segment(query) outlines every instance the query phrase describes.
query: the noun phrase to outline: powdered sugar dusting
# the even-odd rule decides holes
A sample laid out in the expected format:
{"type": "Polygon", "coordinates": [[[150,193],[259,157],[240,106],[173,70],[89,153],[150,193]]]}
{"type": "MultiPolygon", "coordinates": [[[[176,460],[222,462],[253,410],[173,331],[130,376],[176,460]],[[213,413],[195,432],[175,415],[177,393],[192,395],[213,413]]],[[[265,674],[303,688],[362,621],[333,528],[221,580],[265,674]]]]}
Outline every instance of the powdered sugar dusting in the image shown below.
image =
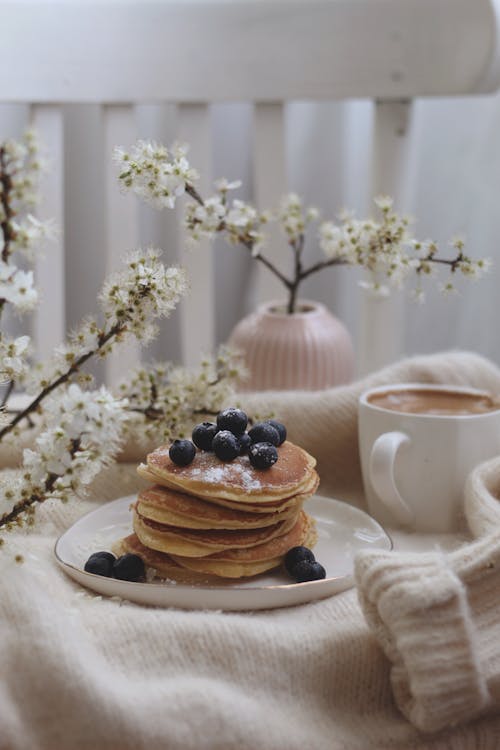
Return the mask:
{"type": "Polygon", "coordinates": [[[207,482],[214,483],[218,483],[224,480],[224,471],[223,467],[211,467],[205,471],[203,477],[207,482]]]}
{"type": "Polygon", "coordinates": [[[262,488],[261,482],[253,476],[249,470],[240,465],[235,465],[238,472],[241,477],[244,488],[248,491],[258,490],[262,488]]]}
{"type": "Polygon", "coordinates": [[[199,469],[195,470],[204,481],[214,484],[220,484],[228,481],[237,482],[248,492],[262,489],[262,485],[258,478],[257,479],[248,465],[248,467],[241,463],[241,459],[235,461],[221,464],[216,466],[210,466],[203,470],[199,469]]]}
{"type": "Polygon", "coordinates": [[[247,456],[240,456],[230,462],[223,462],[216,458],[212,452],[198,451],[193,462],[188,467],[174,467],[175,473],[188,475],[193,479],[215,485],[225,484],[241,486],[247,492],[251,492],[261,490],[263,486],[255,471],[251,466],[247,456]]]}

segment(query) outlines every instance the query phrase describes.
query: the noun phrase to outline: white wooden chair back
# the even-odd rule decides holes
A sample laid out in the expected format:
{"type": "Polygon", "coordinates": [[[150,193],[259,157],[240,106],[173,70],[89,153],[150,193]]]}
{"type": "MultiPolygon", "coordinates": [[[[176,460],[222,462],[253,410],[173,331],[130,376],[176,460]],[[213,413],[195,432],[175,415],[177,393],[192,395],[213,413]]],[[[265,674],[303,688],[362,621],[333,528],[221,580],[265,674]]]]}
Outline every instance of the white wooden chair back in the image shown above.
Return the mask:
{"type": "MultiPolygon", "coordinates": [[[[101,219],[106,225],[105,269],[115,269],[123,252],[140,243],[139,201],[119,193],[110,154],[115,144],[129,145],[138,137],[137,104],[169,104],[176,108],[176,132],[168,133],[190,143],[192,161],[202,173],[201,193],[206,193],[211,183],[212,138],[209,111],[210,102],[249,101],[254,103],[254,170],[255,203],[260,206],[272,205],[287,188],[282,109],[287,101],[362,98],[375,99],[373,192],[397,193],[405,165],[405,144],[412,99],[421,96],[465,95],[495,90],[500,83],[498,34],[499,0],[266,0],[203,0],[169,1],[131,0],[11,2],[0,0],[0,102],[18,107],[28,105],[31,118],[51,156],[51,168],[44,181],[42,215],[53,216],[62,228],[65,224],[65,195],[69,180],[79,179],[65,168],[62,104],[91,102],[99,106],[103,124],[103,155],[82,153],[81,160],[104,159],[106,175],[101,219]]],[[[177,241],[179,260],[188,267],[192,293],[179,312],[182,359],[189,364],[214,345],[215,327],[214,265],[210,247],[187,256],[182,253],[182,232],[169,230],[168,241],[177,241]]],[[[67,277],[63,232],[51,261],[39,260],[36,271],[43,298],[33,329],[39,355],[44,356],[63,339],[66,328],[65,300],[84,279],[67,277]]],[[[363,372],[399,354],[398,325],[393,305],[366,300],[361,316],[359,363],[363,372]]],[[[112,381],[139,357],[135,349],[109,365],[107,376],[112,381]]],[[[277,296],[274,280],[264,273],[258,277],[258,299],[277,296]]],[[[272,248],[278,263],[286,263],[286,246],[272,248]]],[[[0,130],[13,111],[4,107],[0,130]]]]}

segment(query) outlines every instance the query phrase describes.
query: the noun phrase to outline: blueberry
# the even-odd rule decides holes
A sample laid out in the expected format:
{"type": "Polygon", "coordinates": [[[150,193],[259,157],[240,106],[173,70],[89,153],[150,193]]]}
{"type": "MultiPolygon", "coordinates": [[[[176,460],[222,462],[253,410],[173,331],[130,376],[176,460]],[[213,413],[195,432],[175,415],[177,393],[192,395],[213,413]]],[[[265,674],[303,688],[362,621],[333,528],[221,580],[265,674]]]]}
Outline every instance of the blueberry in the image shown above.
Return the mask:
{"type": "Polygon", "coordinates": [[[111,553],[102,552],[98,553],[95,553],[90,556],[85,564],[84,569],[87,572],[102,576],[109,577],[113,577],[113,565],[115,558],[111,553]]]}
{"type": "Polygon", "coordinates": [[[287,432],[286,428],[282,423],[275,420],[267,420],[267,423],[271,425],[275,429],[276,429],[279,435],[279,441],[278,445],[281,445],[285,441],[287,436],[287,432]]]}
{"type": "Polygon", "coordinates": [[[238,437],[244,433],[248,423],[248,417],[242,410],[234,407],[230,407],[223,410],[217,415],[217,426],[219,430],[228,430],[238,437]]]}
{"type": "Polygon", "coordinates": [[[324,567],[319,563],[315,561],[301,560],[293,568],[292,577],[299,583],[316,580],[323,579],[326,577],[326,572],[324,567]]]}
{"type": "Polygon", "coordinates": [[[111,564],[115,561],[116,557],[111,552],[105,551],[100,551],[98,552],[92,553],[89,558],[89,560],[98,557],[107,559],[111,564]]]}
{"type": "Polygon", "coordinates": [[[268,442],[258,442],[251,445],[248,450],[249,459],[252,466],[257,469],[269,469],[278,459],[278,453],[275,446],[268,442]]]}
{"type": "Polygon", "coordinates": [[[115,578],[128,581],[137,581],[145,577],[145,566],[142,558],[137,555],[130,553],[126,553],[116,560],[113,566],[113,571],[115,578]]]}
{"type": "Polygon", "coordinates": [[[240,446],[240,455],[243,455],[247,453],[249,448],[252,443],[250,436],[246,432],[239,438],[240,446]]]}
{"type": "Polygon", "coordinates": [[[192,432],[192,441],[199,449],[207,451],[212,451],[212,442],[215,435],[218,431],[218,426],[214,423],[208,422],[204,422],[195,426],[192,432]]]}
{"type": "Polygon", "coordinates": [[[248,433],[253,443],[258,443],[265,442],[270,443],[275,446],[278,446],[280,442],[280,436],[278,430],[270,424],[266,422],[261,422],[252,427],[248,433]]]}
{"type": "Polygon", "coordinates": [[[284,558],[284,565],[287,572],[294,578],[294,567],[300,562],[306,561],[311,563],[315,561],[315,557],[312,551],[308,548],[304,546],[296,546],[290,549],[289,549],[284,558]]]}
{"type": "Polygon", "coordinates": [[[169,450],[169,456],[173,463],[179,466],[185,466],[191,463],[195,457],[196,451],[195,447],[191,441],[184,439],[178,439],[173,442],[169,450]]]}
{"type": "Polygon", "coordinates": [[[217,458],[223,461],[231,461],[237,457],[240,453],[240,441],[233,433],[228,430],[220,430],[215,436],[213,440],[213,449],[217,458]]]}

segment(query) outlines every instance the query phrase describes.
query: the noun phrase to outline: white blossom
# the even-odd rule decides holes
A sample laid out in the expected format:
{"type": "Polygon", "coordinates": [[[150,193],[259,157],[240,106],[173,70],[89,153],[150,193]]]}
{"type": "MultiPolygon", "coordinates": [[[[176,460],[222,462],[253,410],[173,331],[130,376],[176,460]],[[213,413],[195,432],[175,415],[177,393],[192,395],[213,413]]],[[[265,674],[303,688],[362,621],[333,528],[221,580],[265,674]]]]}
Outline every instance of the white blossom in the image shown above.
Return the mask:
{"type": "Polygon", "coordinates": [[[180,268],[164,266],[160,260],[161,250],[150,248],[145,251],[135,251],[125,259],[125,270],[112,275],[106,282],[99,297],[106,319],[114,321],[116,325],[121,321],[125,321],[127,333],[131,333],[139,340],[146,341],[151,338],[150,322],[157,318],[168,316],[176,306],[180,298],[187,291],[186,273],[180,268]]]}
{"type": "Polygon", "coordinates": [[[14,231],[14,238],[11,244],[12,250],[21,250],[28,258],[32,258],[35,250],[39,251],[45,243],[54,239],[57,235],[57,231],[53,220],[41,221],[31,214],[27,214],[22,222],[12,221],[12,227],[14,231]]]}
{"type": "Polygon", "coordinates": [[[34,286],[33,272],[21,270],[12,265],[6,263],[0,262],[0,298],[12,304],[21,312],[32,310],[36,306],[38,299],[38,293],[34,286]]]}
{"type": "Polygon", "coordinates": [[[393,201],[392,197],[385,195],[379,195],[374,198],[375,203],[382,211],[387,212],[391,210],[393,206],[393,201]]]}
{"type": "Polygon", "coordinates": [[[15,380],[20,378],[25,374],[27,367],[26,356],[29,350],[30,342],[29,336],[22,336],[15,339],[0,338],[0,374],[3,378],[15,380]]]}
{"type": "Polygon", "coordinates": [[[231,231],[237,231],[241,229],[247,229],[252,227],[258,216],[256,209],[252,206],[239,199],[235,199],[232,203],[231,207],[226,216],[226,226],[231,231]]]}
{"type": "Polygon", "coordinates": [[[221,193],[226,193],[230,190],[238,189],[242,184],[241,180],[229,181],[225,178],[221,178],[215,181],[214,185],[217,191],[221,193]]]}
{"type": "Polygon", "coordinates": [[[278,217],[281,227],[288,239],[289,243],[295,245],[300,242],[303,234],[308,223],[317,219],[319,215],[318,209],[310,207],[304,211],[303,203],[299,196],[293,192],[284,196],[281,200],[278,212],[278,217]]]}
{"type": "MultiPolygon", "coordinates": [[[[9,202],[16,215],[25,210],[26,206],[37,203],[38,197],[39,178],[43,168],[43,162],[39,155],[39,147],[36,135],[33,130],[27,130],[20,141],[13,140],[6,140],[1,145],[3,152],[3,166],[9,175],[9,202]]],[[[6,216],[0,215],[0,221],[4,220],[6,216]]],[[[0,186],[0,194],[1,192],[4,186],[0,186]]]]}
{"type": "Polygon", "coordinates": [[[488,273],[492,266],[492,261],[490,258],[480,259],[476,261],[464,256],[458,265],[458,268],[464,276],[474,279],[480,279],[487,273],[488,273]]]}
{"type": "Polygon", "coordinates": [[[341,227],[330,221],[321,223],[318,232],[320,247],[328,259],[344,259],[348,260],[350,256],[351,246],[349,239],[341,227]]]}
{"type": "Polygon", "coordinates": [[[188,233],[191,238],[196,241],[203,237],[211,238],[220,230],[221,224],[224,220],[226,215],[226,207],[222,200],[221,196],[217,195],[207,199],[203,204],[193,203],[187,205],[185,215],[185,225],[188,233]]]}
{"type": "Polygon", "coordinates": [[[366,290],[375,297],[383,298],[387,298],[390,294],[390,290],[388,286],[374,280],[362,280],[357,283],[360,287],[366,290]]]}
{"type": "Polygon", "coordinates": [[[458,291],[452,282],[448,281],[443,283],[439,284],[439,289],[444,295],[449,296],[454,295],[458,293],[458,291]]]}
{"type": "Polygon", "coordinates": [[[35,440],[35,450],[25,449],[23,455],[21,497],[28,498],[34,495],[41,501],[49,497],[68,499],[70,493],[80,494],[84,488],[114,456],[121,445],[124,424],[129,418],[126,400],[114,398],[104,386],[96,391],[83,392],[76,384],[71,384],[67,389],[48,401],[46,407],[46,428],[35,440]]]}
{"type": "Polygon", "coordinates": [[[124,189],[132,191],[156,208],[174,208],[177,198],[184,194],[187,185],[192,185],[199,178],[196,170],[192,169],[186,157],[186,148],[180,145],[175,146],[169,151],[165,146],[149,141],[140,140],[127,152],[121,148],[116,148],[114,152],[114,158],[120,169],[119,179],[124,189]]]}

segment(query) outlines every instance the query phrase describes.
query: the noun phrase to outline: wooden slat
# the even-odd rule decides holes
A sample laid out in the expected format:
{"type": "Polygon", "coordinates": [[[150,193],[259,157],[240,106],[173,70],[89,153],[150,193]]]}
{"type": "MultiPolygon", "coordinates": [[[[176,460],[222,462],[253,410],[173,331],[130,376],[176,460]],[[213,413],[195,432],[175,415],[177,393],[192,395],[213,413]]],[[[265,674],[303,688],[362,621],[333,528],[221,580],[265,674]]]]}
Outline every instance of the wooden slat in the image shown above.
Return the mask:
{"type": "MultiPolygon", "coordinates": [[[[163,250],[163,262],[167,265],[177,264],[179,260],[179,232],[178,211],[183,209],[159,211],[140,201],[139,206],[139,216],[141,241],[149,243],[163,250]]],[[[154,140],[168,146],[174,142],[177,136],[177,107],[172,104],[160,105],[154,104],[136,106],[137,128],[141,138],[154,140]]],[[[159,336],[148,348],[146,354],[147,358],[159,361],[169,360],[175,362],[180,362],[182,356],[180,324],[180,314],[174,310],[169,317],[159,323],[159,336]]]]}
{"type": "Polygon", "coordinates": [[[2,42],[0,49],[0,99],[27,102],[44,97],[44,101],[100,101],[104,102],[250,100],[358,98],[365,97],[394,98],[428,95],[460,95],[498,88],[500,80],[498,30],[499,0],[272,0],[174,0],[130,2],[111,0],[6,0],[0,3],[2,42]]]}
{"type": "MultiPolygon", "coordinates": [[[[406,168],[408,164],[408,149],[410,138],[410,118],[412,105],[408,102],[388,102],[380,101],[375,103],[373,150],[372,183],[372,197],[383,194],[396,198],[398,209],[404,212],[406,168]]],[[[365,375],[398,359],[403,352],[403,300],[401,291],[393,290],[388,298],[377,297],[371,291],[363,290],[360,296],[359,331],[358,342],[358,369],[360,375],[365,375]]]]}
{"type": "MultiPolygon", "coordinates": [[[[216,301],[213,253],[212,244],[205,240],[192,249],[185,248],[185,235],[182,226],[182,208],[179,212],[180,229],[179,236],[179,261],[188,272],[190,289],[188,297],[182,301],[178,311],[180,315],[182,360],[185,365],[192,365],[199,361],[200,354],[211,351],[215,343],[215,307],[216,301]]],[[[188,158],[200,173],[200,180],[196,186],[203,197],[211,194],[212,148],[210,110],[207,104],[181,104],[178,108],[178,127],[179,139],[190,144],[188,158]]]]}
{"type": "Polygon", "coordinates": [[[32,106],[31,117],[33,126],[37,132],[43,149],[48,155],[48,166],[42,176],[40,187],[41,202],[37,207],[37,213],[41,219],[53,218],[58,230],[57,237],[43,253],[36,255],[35,268],[35,280],[40,296],[40,303],[33,320],[34,344],[38,358],[42,359],[51,355],[54,347],[63,341],[66,333],[65,296],[64,218],[64,177],[63,173],[64,155],[64,138],[63,115],[61,107],[57,105],[38,104],[32,106]]]}
{"type": "MultiPolygon", "coordinates": [[[[136,248],[139,242],[138,211],[138,198],[131,193],[125,195],[121,192],[117,177],[117,168],[111,159],[114,146],[127,147],[137,139],[134,109],[132,105],[110,105],[103,108],[103,115],[105,119],[105,150],[104,157],[106,165],[106,200],[104,209],[106,220],[106,242],[107,274],[122,268],[122,257],[136,248]]],[[[128,370],[138,365],[140,361],[140,346],[133,342],[127,345],[123,345],[106,360],[106,381],[110,384],[116,384],[128,370]]]]}
{"type": "MultiPolygon", "coordinates": [[[[284,121],[284,107],[282,103],[256,103],[255,108],[254,141],[254,184],[256,205],[260,210],[277,208],[281,198],[287,191],[284,121]]],[[[273,260],[274,264],[286,274],[290,275],[291,261],[291,251],[282,232],[281,233],[277,225],[272,225],[268,230],[269,241],[264,251],[265,255],[273,260]]],[[[257,302],[286,299],[286,291],[281,282],[262,265],[258,263],[256,289],[257,302]]]]}

